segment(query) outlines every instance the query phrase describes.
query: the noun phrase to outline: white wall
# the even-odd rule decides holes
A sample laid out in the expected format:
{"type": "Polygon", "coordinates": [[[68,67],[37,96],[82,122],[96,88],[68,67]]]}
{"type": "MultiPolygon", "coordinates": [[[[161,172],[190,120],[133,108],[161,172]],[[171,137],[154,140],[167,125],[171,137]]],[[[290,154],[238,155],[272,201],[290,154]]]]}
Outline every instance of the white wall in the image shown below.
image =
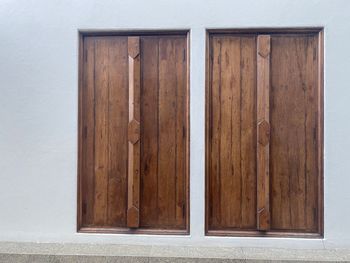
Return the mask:
{"type": "Polygon", "coordinates": [[[0,0],[0,241],[79,242],[192,245],[211,246],[263,246],[299,248],[350,247],[350,123],[350,87],[349,83],[350,69],[350,0],[266,0],[262,1],[244,0],[191,0],[151,0],[145,1],[137,0],[82,0],[78,1],[64,0],[0,0]],[[257,238],[204,237],[204,88],[205,80],[205,28],[277,27],[293,27],[297,26],[325,26],[325,240],[257,238]],[[76,234],[77,135],[78,29],[191,29],[191,236],[168,236],[76,234]]]}

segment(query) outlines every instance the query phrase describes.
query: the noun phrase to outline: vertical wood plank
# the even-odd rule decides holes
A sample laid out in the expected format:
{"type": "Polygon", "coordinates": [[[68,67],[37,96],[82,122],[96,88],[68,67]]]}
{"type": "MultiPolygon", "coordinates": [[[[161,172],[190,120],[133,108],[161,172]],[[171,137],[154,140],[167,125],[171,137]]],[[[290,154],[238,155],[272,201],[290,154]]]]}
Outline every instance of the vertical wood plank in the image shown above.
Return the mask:
{"type": "Polygon", "coordinates": [[[139,37],[128,37],[128,44],[129,66],[129,120],[128,137],[129,141],[128,152],[128,199],[127,222],[127,226],[131,228],[137,228],[139,225],[139,218],[140,174],[140,41],[139,37]]]}
{"type": "Polygon", "coordinates": [[[107,219],[107,211],[108,203],[107,199],[108,187],[108,133],[109,129],[108,114],[108,100],[109,94],[108,77],[108,44],[106,38],[101,37],[96,39],[95,46],[95,69],[94,73],[95,83],[95,153],[95,179],[94,222],[97,225],[106,225],[107,219]]]}
{"type": "Polygon", "coordinates": [[[175,184],[176,188],[175,199],[175,226],[183,228],[185,225],[186,213],[186,153],[186,129],[187,125],[186,110],[186,100],[187,96],[186,92],[187,72],[186,73],[187,65],[187,45],[185,37],[178,37],[174,39],[175,51],[175,62],[176,84],[175,88],[176,90],[175,106],[176,114],[175,132],[176,132],[175,138],[176,152],[175,150],[176,160],[176,164],[175,184]]]}
{"type": "Polygon", "coordinates": [[[126,223],[126,205],[127,154],[127,150],[128,114],[127,67],[127,37],[112,36],[114,37],[86,37],[84,44],[84,78],[82,97],[82,148],[82,208],[83,215],[82,227],[124,227],[126,223]]]}
{"type": "Polygon", "coordinates": [[[175,163],[176,157],[175,153],[176,149],[175,139],[176,134],[175,131],[176,115],[175,102],[176,90],[175,59],[174,41],[168,37],[160,37],[159,42],[159,102],[158,106],[159,114],[158,118],[159,124],[159,132],[158,173],[158,202],[159,224],[167,226],[173,224],[175,217],[175,182],[176,168],[175,163]]]}
{"type": "Polygon", "coordinates": [[[256,209],[256,191],[257,187],[256,172],[256,93],[256,37],[241,37],[241,120],[241,176],[242,186],[241,224],[241,228],[246,229],[255,229],[257,224],[256,209]]]}
{"type": "Polygon", "coordinates": [[[209,114],[208,134],[209,138],[209,194],[208,204],[209,216],[209,229],[254,229],[256,225],[256,157],[255,153],[256,145],[256,82],[255,77],[256,69],[256,43],[255,36],[213,36],[210,41],[210,69],[209,114]]]}
{"type": "Polygon", "coordinates": [[[109,83],[109,99],[108,103],[109,117],[109,147],[108,184],[108,226],[125,227],[126,223],[127,181],[127,169],[128,133],[128,46],[127,37],[123,36],[114,36],[109,38],[108,43],[109,63],[108,61],[109,83]]]}
{"type": "Polygon", "coordinates": [[[302,49],[306,50],[304,59],[305,75],[305,82],[303,95],[304,109],[304,127],[305,141],[304,145],[305,149],[304,153],[305,155],[304,164],[305,172],[304,170],[305,182],[302,204],[299,209],[303,212],[303,216],[297,217],[298,227],[305,229],[308,231],[318,231],[319,211],[318,201],[323,197],[318,192],[318,182],[320,175],[320,170],[323,166],[318,164],[318,143],[319,145],[318,135],[320,127],[317,114],[319,110],[319,96],[317,87],[318,81],[318,69],[317,71],[319,57],[318,46],[318,35],[312,35],[314,36],[309,36],[303,41],[301,41],[302,49]]]}
{"type": "Polygon", "coordinates": [[[141,198],[140,225],[146,227],[153,227],[158,225],[158,141],[158,109],[159,69],[159,37],[155,36],[143,36],[141,39],[141,52],[142,56],[141,63],[142,80],[141,91],[141,120],[142,124],[141,141],[141,154],[142,158],[141,163],[141,198]]]}
{"type": "Polygon", "coordinates": [[[269,187],[269,143],[270,137],[269,108],[270,70],[270,35],[259,35],[257,39],[257,193],[257,228],[264,231],[269,230],[270,226],[269,187]]]}
{"type": "Polygon", "coordinates": [[[82,159],[82,170],[81,179],[83,183],[82,186],[82,221],[83,225],[92,225],[94,222],[94,187],[95,182],[94,177],[94,147],[95,107],[95,91],[94,93],[95,85],[94,80],[95,62],[95,39],[87,36],[84,40],[83,82],[82,93],[82,128],[82,159]]]}
{"type": "Polygon", "coordinates": [[[271,130],[273,134],[270,145],[271,152],[271,186],[274,194],[271,201],[272,210],[271,219],[273,228],[283,230],[295,230],[309,232],[316,232],[318,228],[319,213],[318,200],[318,181],[320,176],[318,162],[318,151],[319,147],[318,136],[318,109],[319,105],[317,60],[318,60],[317,36],[310,35],[284,36],[272,36],[273,51],[271,63],[272,79],[271,102],[273,106],[271,110],[271,130]]]}
{"type": "Polygon", "coordinates": [[[241,98],[241,94],[240,50],[240,37],[222,37],[221,56],[221,94],[220,98],[221,116],[221,120],[220,165],[221,169],[220,173],[222,189],[221,190],[221,211],[227,211],[221,217],[221,223],[228,227],[238,227],[241,223],[241,175],[241,141],[240,136],[241,98]]]}
{"type": "Polygon", "coordinates": [[[141,36],[141,64],[142,68],[141,99],[141,121],[142,125],[141,142],[141,188],[140,227],[185,230],[186,226],[187,214],[187,136],[187,119],[187,55],[186,36],[141,36]]]}
{"type": "Polygon", "coordinates": [[[209,196],[208,200],[209,204],[209,228],[221,226],[221,187],[220,146],[221,136],[220,138],[221,130],[221,109],[220,105],[221,89],[221,55],[222,43],[220,38],[216,37],[212,37],[210,41],[210,71],[211,77],[209,94],[209,99],[210,103],[209,108],[209,142],[210,159],[209,172],[209,196]]]}

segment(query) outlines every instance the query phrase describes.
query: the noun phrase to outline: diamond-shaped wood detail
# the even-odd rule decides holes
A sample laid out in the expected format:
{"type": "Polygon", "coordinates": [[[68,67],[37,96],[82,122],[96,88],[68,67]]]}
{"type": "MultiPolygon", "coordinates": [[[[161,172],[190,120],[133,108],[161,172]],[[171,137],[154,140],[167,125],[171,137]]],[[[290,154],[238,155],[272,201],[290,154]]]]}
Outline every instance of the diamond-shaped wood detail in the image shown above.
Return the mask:
{"type": "Polygon", "coordinates": [[[140,45],[139,42],[139,37],[129,37],[128,40],[128,53],[131,58],[135,59],[139,54],[140,45]]]}
{"type": "Polygon", "coordinates": [[[269,123],[264,120],[260,122],[258,126],[258,141],[262,146],[266,146],[269,142],[270,134],[270,127],[269,123]]]}
{"type": "Polygon", "coordinates": [[[128,227],[133,228],[137,228],[139,225],[139,209],[134,206],[133,206],[128,209],[127,218],[128,223],[129,221],[128,227]]]}
{"type": "Polygon", "coordinates": [[[269,229],[270,220],[268,212],[265,208],[263,208],[258,211],[258,220],[259,230],[265,231],[269,229]]]}
{"type": "Polygon", "coordinates": [[[134,119],[130,122],[129,121],[128,130],[128,140],[133,144],[137,143],[139,141],[140,137],[140,123],[134,119]]]}
{"type": "Polygon", "coordinates": [[[266,58],[270,53],[270,36],[266,35],[260,35],[258,39],[258,54],[263,57],[266,58]]]}

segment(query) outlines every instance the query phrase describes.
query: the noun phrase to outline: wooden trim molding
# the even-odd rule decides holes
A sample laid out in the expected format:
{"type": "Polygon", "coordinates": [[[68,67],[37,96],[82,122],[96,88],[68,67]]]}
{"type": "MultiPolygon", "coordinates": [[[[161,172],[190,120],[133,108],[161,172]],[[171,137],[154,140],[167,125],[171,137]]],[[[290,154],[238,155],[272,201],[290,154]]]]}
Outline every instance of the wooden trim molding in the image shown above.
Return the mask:
{"type": "Polygon", "coordinates": [[[216,34],[214,35],[223,34],[266,34],[270,35],[277,34],[287,34],[285,33],[291,34],[296,33],[294,34],[305,33],[315,33],[317,34],[323,32],[324,28],[322,27],[283,27],[279,28],[277,27],[275,28],[268,27],[264,28],[237,28],[233,29],[227,28],[228,29],[216,28],[208,28],[207,30],[207,34],[216,34]]]}
{"type": "Polygon", "coordinates": [[[139,227],[139,213],[140,191],[140,74],[141,76],[140,67],[140,38],[135,36],[136,37],[128,37],[129,84],[129,115],[128,138],[129,142],[128,149],[128,199],[127,222],[127,226],[130,228],[135,228],[139,227]]]}
{"type": "Polygon", "coordinates": [[[259,35],[257,38],[257,189],[257,229],[265,231],[269,230],[270,225],[269,190],[269,139],[270,141],[269,105],[270,69],[270,35],[259,35]]]}
{"type": "Polygon", "coordinates": [[[105,29],[107,30],[85,29],[80,29],[78,30],[79,36],[128,36],[126,37],[135,36],[158,36],[165,35],[163,36],[172,35],[184,35],[188,37],[189,37],[190,30],[188,29],[180,29],[158,30],[152,30],[154,29],[146,30],[141,29],[127,30],[129,29],[121,30],[113,30],[105,29]]]}
{"type": "Polygon", "coordinates": [[[78,69],[78,121],[77,144],[78,151],[77,170],[77,211],[77,232],[81,228],[82,220],[83,209],[82,200],[82,173],[81,175],[82,168],[82,164],[81,155],[83,150],[82,148],[83,142],[82,144],[83,130],[83,112],[82,108],[83,96],[83,92],[82,92],[84,84],[83,71],[84,73],[83,67],[84,55],[83,40],[83,36],[80,32],[78,35],[78,42],[79,46],[78,55],[79,53],[78,62],[79,60],[78,69]]]}
{"type": "Polygon", "coordinates": [[[299,238],[314,239],[318,239],[323,238],[323,235],[319,233],[310,233],[286,231],[263,231],[249,230],[245,231],[236,229],[238,230],[210,230],[206,231],[206,235],[209,236],[221,236],[226,237],[224,236],[245,237],[262,237],[283,238],[299,238]]]}

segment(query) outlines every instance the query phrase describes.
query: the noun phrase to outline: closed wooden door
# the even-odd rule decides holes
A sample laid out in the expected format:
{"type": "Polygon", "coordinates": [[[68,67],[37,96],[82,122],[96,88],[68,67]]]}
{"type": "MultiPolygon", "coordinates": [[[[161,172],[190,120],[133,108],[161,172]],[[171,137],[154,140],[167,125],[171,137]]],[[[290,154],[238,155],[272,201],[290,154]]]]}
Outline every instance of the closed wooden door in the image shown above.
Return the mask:
{"type": "Polygon", "coordinates": [[[187,34],[183,33],[176,34],[104,35],[81,35],[81,64],[79,124],[79,194],[78,227],[80,231],[91,232],[164,233],[187,234],[189,213],[188,208],[188,90],[187,34]]]}
{"type": "Polygon", "coordinates": [[[319,236],[322,232],[322,222],[323,218],[322,173],[323,136],[322,131],[322,38],[318,29],[292,32],[252,32],[254,31],[214,33],[209,33],[207,91],[207,128],[206,149],[207,153],[206,190],[206,230],[209,235],[264,235],[319,236]]]}

